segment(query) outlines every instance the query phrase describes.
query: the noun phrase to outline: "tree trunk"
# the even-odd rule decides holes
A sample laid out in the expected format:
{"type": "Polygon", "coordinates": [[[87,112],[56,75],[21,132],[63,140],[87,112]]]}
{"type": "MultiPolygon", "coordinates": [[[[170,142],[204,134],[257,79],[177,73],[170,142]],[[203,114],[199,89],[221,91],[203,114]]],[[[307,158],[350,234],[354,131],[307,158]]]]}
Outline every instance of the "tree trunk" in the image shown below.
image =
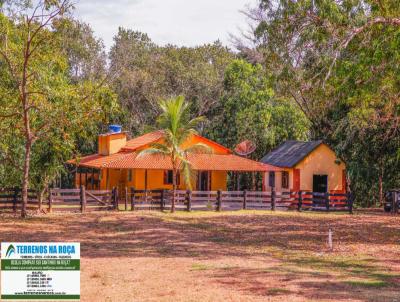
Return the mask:
{"type": "Polygon", "coordinates": [[[384,200],[383,191],[383,185],[384,169],[382,165],[381,164],[380,169],[378,182],[379,192],[379,206],[382,206],[383,204],[383,198],[384,200]]]}
{"type": "Polygon", "coordinates": [[[26,212],[28,199],[29,175],[30,170],[31,150],[33,140],[32,139],[29,111],[29,101],[27,92],[28,80],[28,69],[30,54],[31,38],[29,30],[24,53],[24,60],[22,78],[20,89],[20,96],[22,105],[23,115],[24,130],[25,140],[25,157],[23,170],[22,189],[22,204],[21,217],[25,218],[27,214],[26,212]]]}
{"type": "Polygon", "coordinates": [[[38,195],[38,200],[39,198],[38,202],[39,204],[38,208],[38,211],[41,212],[43,207],[43,202],[45,193],[48,189],[46,183],[46,186],[43,186],[43,187],[40,191],[38,195]]]}
{"type": "Polygon", "coordinates": [[[171,213],[174,213],[175,211],[175,205],[176,189],[176,180],[177,172],[175,166],[173,169],[173,192],[171,206],[171,213]]]}
{"type": "Polygon", "coordinates": [[[25,218],[27,215],[27,211],[26,213],[27,208],[28,198],[29,178],[30,165],[31,155],[31,143],[30,139],[27,139],[25,146],[25,158],[23,170],[22,189],[22,204],[21,217],[25,218]]]}

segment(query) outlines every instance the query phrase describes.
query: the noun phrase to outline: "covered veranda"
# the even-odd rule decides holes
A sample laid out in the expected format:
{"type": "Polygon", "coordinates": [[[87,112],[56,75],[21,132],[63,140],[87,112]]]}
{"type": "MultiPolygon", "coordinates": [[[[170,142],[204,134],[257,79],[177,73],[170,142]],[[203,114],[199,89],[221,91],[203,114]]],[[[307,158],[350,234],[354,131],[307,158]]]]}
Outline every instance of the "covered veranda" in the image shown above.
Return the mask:
{"type": "MultiPolygon", "coordinates": [[[[134,188],[137,190],[158,190],[163,189],[168,190],[172,189],[173,178],[172,175],[172,164],[169,157],[153,154],[147,154],[139,157],[137,152],[123,152],[107,156],[97,155],[99,154],[84,157],[79,160],[73,160],[68,162],[77,166],[75,178],[75,187],[83,185],[90,189],[106,190],[107,189],[117,188],[122,197],[126,188],[134,188]]],[[[231,154],[188,154],[188,160],[192,166],[192,178],[191,185],[193,190],[202,191],[227,190],[228,173],[259,173],[260,177],[264,180],[266,172],[275,171],[280,171],[280,168],[258,162],[231,154]]],[[[178,190],[184,190],[189,189],[185,183],[182,175],[178,175],[177,180],[178,190]]]]}

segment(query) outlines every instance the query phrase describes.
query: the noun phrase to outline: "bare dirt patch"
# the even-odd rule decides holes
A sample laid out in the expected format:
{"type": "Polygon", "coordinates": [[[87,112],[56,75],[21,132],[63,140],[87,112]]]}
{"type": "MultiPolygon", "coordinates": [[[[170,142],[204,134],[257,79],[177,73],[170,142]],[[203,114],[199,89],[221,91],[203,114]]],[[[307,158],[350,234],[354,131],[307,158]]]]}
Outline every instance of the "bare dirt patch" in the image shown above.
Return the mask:
{"type": "Polygon", "coordinates": [[[151,212],[106,212],[89,214],[51,215],[40,216],[22,220],[17,217],[0,216],[0,241],[81,241],[81,293],[82,301],[366,301],[400,301],[400,218],[376,213],[358,213],[354,215],[282,212],[239,212],[219,213],[184,213],[168,214],[151,212]],[[334,251],[329,251],[327,247],[327,235],[329,227],[333,229],[334,251]]]}

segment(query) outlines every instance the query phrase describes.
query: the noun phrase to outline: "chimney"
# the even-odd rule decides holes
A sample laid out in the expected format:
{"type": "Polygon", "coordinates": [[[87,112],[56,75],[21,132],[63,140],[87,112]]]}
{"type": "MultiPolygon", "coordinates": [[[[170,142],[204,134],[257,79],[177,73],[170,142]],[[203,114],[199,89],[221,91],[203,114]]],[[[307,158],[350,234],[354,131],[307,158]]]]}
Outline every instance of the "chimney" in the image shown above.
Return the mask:
{"type": "Polygon", "coordinates": [[[127,141],[127,137],[126,132],[121,131],[122,127],[119,125],[111,125],[110,124],[108,133],[103,134],[99,135],[98,140],[98,154],[103,155],[109,155],[117,153],[125,146],[127,141]]]}

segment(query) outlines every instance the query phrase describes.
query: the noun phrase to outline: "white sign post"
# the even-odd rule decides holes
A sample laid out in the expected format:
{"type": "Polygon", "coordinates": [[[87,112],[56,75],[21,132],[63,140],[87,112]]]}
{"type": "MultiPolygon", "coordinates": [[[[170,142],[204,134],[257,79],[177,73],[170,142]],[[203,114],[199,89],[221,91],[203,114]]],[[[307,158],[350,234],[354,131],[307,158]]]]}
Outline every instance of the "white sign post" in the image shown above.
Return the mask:
{"type": "Polygon", "coordinates": [[[80,300],[80,243],[22,243],[14,242],[12,243],[1,243],[1,300],[80,300]]]}

